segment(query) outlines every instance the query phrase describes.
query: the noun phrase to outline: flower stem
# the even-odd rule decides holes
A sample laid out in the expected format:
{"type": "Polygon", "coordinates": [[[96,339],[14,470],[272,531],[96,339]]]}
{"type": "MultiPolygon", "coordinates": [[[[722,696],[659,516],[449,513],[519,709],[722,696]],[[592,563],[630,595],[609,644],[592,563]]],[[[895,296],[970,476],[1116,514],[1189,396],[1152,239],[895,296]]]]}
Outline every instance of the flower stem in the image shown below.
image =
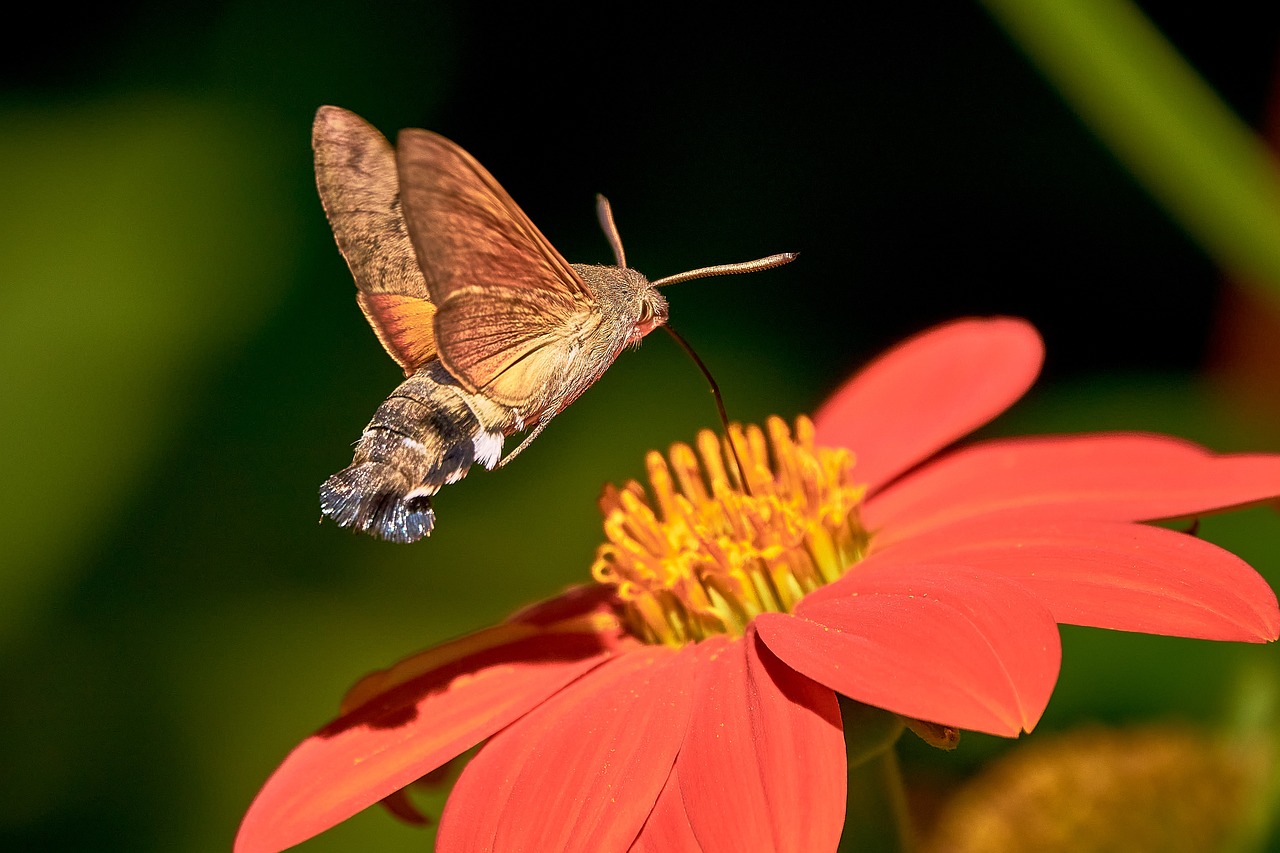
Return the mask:
{"type": "Polygon", "coordinates": [[[841,698],[841,707],[849,756],[845,824],[838,850],[843,853],[913,853],[915,846],[903,781],[894,745],[903,728],[899,717],[841,698]],[[868,744],[875,741],[880,741],[878,748],[868,749],[868,744]]]}

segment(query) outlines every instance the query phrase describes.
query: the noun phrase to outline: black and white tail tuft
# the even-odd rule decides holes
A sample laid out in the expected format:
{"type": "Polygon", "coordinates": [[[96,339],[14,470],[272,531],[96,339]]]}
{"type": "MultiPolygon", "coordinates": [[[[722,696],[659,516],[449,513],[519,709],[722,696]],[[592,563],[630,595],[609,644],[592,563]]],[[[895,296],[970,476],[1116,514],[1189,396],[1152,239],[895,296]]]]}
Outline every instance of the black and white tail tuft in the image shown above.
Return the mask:
{"type": "Polygon", "coordinates": [[[379,462],[366,461],[354,464],[328,478],[320,487],[320,500],[322,512],[341,526],[372,534],[387,541],[398,543],[414,542],[430,534],[434,526],[435,514],[428,495],[413,486],[396,467],[379,462]]]}

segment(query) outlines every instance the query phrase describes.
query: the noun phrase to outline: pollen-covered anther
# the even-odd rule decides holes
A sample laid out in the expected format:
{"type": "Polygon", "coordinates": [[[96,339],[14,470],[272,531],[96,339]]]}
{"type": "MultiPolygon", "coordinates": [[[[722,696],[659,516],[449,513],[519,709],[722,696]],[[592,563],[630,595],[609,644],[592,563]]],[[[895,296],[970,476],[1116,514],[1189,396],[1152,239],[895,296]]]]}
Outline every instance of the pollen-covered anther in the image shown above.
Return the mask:
{"type": "Polygon", "coordinates": [[[716,634],[741,635],[751,618],[762,612],[787,612],[806,594],[840,577],[867,552],[868,536],[858,517],[864,488],[852,482],[853,459],[849,451],[815,448],[812,421],[801,415],[793,433],[782,419],[771,416],[765,427],[731,425],[728,440],[704,430],[696,439],[696,450],[684,444],[673,444],[666,457],[651,451],[646,458],[650,492],[633,480],[620,489],[608,485],[600,501],[607,542],[600,547],[591,571],[598,582],[614,586],[632,633],[647,642],[680,645],[716,634]]]}

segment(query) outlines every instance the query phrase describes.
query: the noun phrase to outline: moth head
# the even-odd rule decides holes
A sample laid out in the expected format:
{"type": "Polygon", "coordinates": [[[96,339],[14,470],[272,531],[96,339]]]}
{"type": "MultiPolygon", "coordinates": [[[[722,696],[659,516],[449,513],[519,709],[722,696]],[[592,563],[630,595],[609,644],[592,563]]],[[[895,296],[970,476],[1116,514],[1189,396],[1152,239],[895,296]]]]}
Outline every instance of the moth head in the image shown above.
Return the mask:
{"type": "MultiPolygon", "coordinates": [[[[599,283],[590,278],[587,267],[575,266],[590,288],[598,293],[614,293],[614,299],[605,298],[605,302],[621,306],[630,297],[639,300],[637,312],[629,315],[636,318],[628,339],[628,344],[635,344],[654,329],[668,324],[668,303],[656,288],[698,278],[765,270],[788,263],[796,257],[795,253],[778,254],[752,261],[705,267],[651,281],[627,266],[625,252],[607,199],[602,195],[597,195],[597,214],[600,225],[610,244],[615,260],[615,266],[607,268],[612,273],[598,275],[599,283]]],[[[618,316],[625,316],[621,309],[618,316]]]]}

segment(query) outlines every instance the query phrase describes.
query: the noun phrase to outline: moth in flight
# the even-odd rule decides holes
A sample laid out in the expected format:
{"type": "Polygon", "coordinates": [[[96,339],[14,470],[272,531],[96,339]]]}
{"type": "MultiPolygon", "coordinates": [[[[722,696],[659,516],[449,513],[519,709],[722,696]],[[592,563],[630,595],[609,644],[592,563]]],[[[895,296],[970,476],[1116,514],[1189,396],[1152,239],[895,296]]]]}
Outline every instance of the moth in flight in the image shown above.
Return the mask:
{"type": "Polygon", "coordinates": [[[463,478],[475,462],[489,469],[509,463],[563,410],[601,376],[619,353],[668,321],[668,304],[656,288],[694,278],[767,269],[793,260],[794,254],[704,268],[653,281],[628,267],[607,200],[597,197],[597,212],[617,262],[613,266],[568,264],[490,174],[462,148],[438,134],[416,128],[400,131],[394,148],[380,132],[351,111],[328,105],[319,109],[312,129],[318,191],[337,243],[356,281],[358,304],[384,348],[407,377],[378,408],[356,444],[352,465],[328,478],[320,488],[321,512],[339,524],[394,542],[412,542],[430,534],[436,520],[431,498],[442,486],[463,478]],[[523,442],[503,457],[504,438],[527,429],[523,442]]]}

